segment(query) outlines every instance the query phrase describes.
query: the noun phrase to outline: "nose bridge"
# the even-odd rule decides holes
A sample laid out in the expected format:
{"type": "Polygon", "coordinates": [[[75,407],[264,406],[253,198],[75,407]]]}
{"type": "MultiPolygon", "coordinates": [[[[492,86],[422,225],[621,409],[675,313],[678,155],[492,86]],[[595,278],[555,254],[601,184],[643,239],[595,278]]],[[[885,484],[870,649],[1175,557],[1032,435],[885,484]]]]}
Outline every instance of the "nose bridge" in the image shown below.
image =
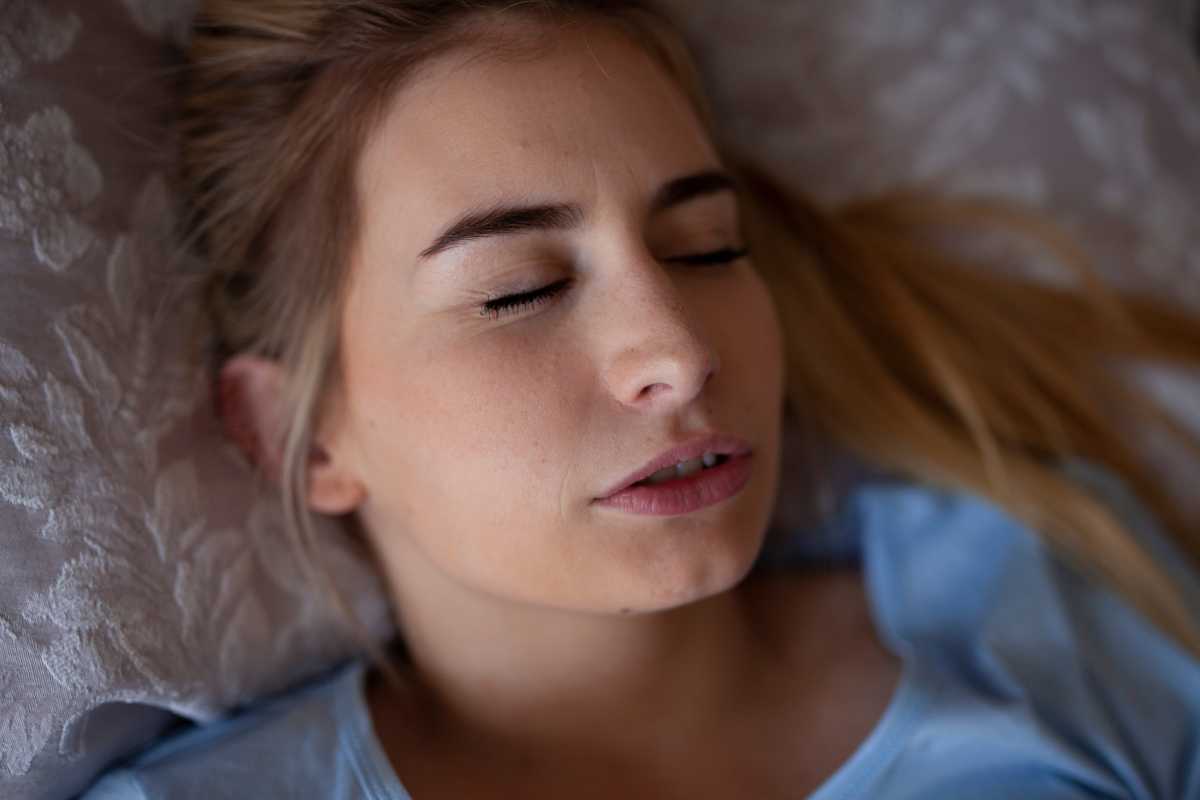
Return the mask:
{"type": "Polygon", "coordinates": [[[607,353],[606,379],[610,391],[620,402],[632,406],[678,407],[694,399],[719,367],[717,354],[705,337],[685,297],[666,268],[647,254],[638,253],[617,272],[605,315],[610,321],[604,331],[607,353]]]}

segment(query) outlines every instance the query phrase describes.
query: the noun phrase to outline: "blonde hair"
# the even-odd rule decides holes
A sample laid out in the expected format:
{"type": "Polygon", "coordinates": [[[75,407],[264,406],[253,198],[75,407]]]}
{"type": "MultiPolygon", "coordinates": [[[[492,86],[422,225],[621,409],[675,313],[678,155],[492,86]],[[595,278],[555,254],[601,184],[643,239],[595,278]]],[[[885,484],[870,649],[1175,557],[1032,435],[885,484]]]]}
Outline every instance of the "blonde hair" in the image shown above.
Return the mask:
{"type": "MultiPolygon", "coordinates": [[[[1169,430],[1200,455],[1200,441],[1114,369],[1120,358],[1200,363],[1200,320],[1147,300],[1118,295],[1098,281],[1072,247],[1039,218],[1004,207],[911,194],[873,198],[830,212],[782,192],[752,165],[730,160],[744,177],[744,218],[756,265],[772,289],[787,335],[789,408],[868,460],[913,479],[987,496],[1027,522],[1060,552],[1102,575],[1165,632],[1200,657],[1200,634],[1174,585],[1108,508],[1057,468],[1063,460],[1082,457],[1115,471],[1146,502],[1194,562],[1200,561],[1200,544],[1118,428],[1121,418],[1169,430]],[[1081,286],[1069,291],[958,264],[937,238],[947,229],[999,228],[1034,236],[1076,271],[1081,286]]],[[[282,431],[280,489],[287,527],[306,566],[328,585],[343,612],[348,606],[315,561],[315,533],[306,503],[305,469],[316,428],[340,386],[339,327],[348,261],[360,218],[354,181],[358,156],[387,102],[423,62],[458,46],[500,47],[486,25],[488,16],[519,14],[555,23],[585,18],[620,26],[675,76],[711,125],[695,67],[681,38],[662,17],[633,0],[205,0],[196,21],[181,121],[183,194],[188,204],[186,235],[211,266],[204,297],[214,328],[213,367],[238,351],[279,359],[288,377],[283,400],[289,425],[282,431]]]]}

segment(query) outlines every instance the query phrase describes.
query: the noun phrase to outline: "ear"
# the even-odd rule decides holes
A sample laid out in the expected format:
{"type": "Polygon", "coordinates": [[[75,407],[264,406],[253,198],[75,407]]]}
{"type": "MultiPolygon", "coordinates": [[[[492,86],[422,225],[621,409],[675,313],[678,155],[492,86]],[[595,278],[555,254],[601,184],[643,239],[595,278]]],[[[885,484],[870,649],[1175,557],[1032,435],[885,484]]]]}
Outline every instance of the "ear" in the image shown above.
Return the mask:
{"type": "MultiPolygon", "coordinates": [[[[274,360],[246,354],[239,354],[228,360],[221,369],[218,381],[221,420],[226,434],[259,469],[277,486],[281,478],[283,452],[281,434],[285,427],[282,406],[285,379],[283,367],[274,360]]],[[[337,451],[326,442],[314,442],[307,464],[308,504],[315,512],[337,516],[355,510],[365,498],[365,488],[344,462],[332,455],[337,451]]]]}

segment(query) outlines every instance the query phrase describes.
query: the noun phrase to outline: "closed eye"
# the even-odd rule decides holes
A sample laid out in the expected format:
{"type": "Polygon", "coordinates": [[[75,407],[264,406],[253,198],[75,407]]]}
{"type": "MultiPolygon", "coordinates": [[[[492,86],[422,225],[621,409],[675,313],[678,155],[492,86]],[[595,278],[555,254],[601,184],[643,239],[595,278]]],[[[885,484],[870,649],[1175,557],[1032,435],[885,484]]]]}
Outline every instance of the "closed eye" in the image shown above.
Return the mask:
{"type": "MultiPolygon", "coordinates": [[[[479,308],[480,315],[497,319],[501,316],[532,308],[548,301],[566,289],[572,281],[566,279],[532,291],[507,296],[486,301],[479,308]]],[[[749,255],[749,248],[725,248],[704,253],[663,258],[663,262],[698,266],[715,265],[729,263],[749,255]]]]}
{"type": "Polygon", "coordinates": [[[698,254],[671,257],[662,259],[665,263],[678,263],[692,265],[702,265],[728,263],[749,255],[749,248],[724,248],[719,250],[698,254]]]}

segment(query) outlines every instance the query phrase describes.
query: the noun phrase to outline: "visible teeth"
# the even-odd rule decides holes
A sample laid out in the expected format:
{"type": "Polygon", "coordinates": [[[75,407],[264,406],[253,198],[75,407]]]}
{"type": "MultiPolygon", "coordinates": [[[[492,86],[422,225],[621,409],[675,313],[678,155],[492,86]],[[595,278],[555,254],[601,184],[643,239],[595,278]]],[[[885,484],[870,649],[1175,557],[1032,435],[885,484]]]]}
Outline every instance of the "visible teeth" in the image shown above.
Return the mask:
{"type": "Polygon", "coordinates": [[[636,485],[655,485],[694,474],[704,468],[711,467],[716,464],[719,457],[711,453],[705,453],[702,457],[681,462],[673,466],[657,471],[647,478],[641,481],[636,485]]]}
{"type": "Polygon", "coordinates": [[[642,482],[647,484],[660,483],[673,479],[677,476],[676,466],[670,466],[656,472],[642,482]]]}

